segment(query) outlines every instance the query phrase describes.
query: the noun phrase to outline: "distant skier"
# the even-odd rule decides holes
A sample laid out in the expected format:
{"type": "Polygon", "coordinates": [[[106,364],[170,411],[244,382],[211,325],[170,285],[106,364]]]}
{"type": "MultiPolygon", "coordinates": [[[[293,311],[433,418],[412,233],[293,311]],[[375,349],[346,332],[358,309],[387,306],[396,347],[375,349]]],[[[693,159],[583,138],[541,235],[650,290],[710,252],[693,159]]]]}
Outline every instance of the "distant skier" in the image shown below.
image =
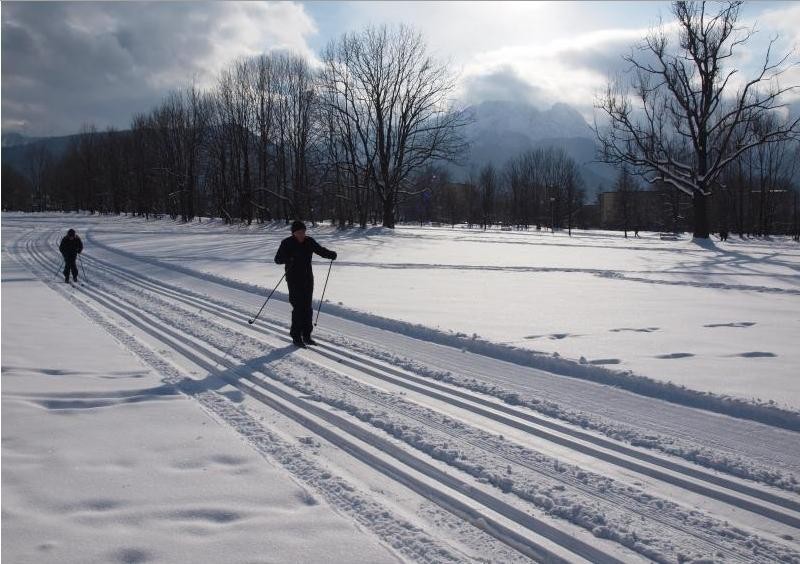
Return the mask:
{"type": "Polygon", "coordinates": [[[275,257],[275,263],[280,264],[285,264],[286,277],[289,289],[289,299],[293,308],[290,334],[293,340],[294,345],[304,348],[308,345],[316,345],[315,341],[311,338],[313,313],[312,301],[314,281],[311,262],[313,252],[327,259],[336,260],[337,253],[321,246],[312,238],[306,235],[306,225],[300,221],[294,221],[291,225],[291,236],[282,241],[275,257]]]}
{"type": "Polygon", "coordinates": [[[77,256],[83,251],[83,245],[81,240],[77,235],[74,229],[69,229],[65,237],[60,242],[59,249],[64,259],[64,269],[63,273],[65,278],[65,283],[69,283],[69,276],[71,271],[74,282],[77,282],[78,276],[78,269],[76,263],[77,256]]]}

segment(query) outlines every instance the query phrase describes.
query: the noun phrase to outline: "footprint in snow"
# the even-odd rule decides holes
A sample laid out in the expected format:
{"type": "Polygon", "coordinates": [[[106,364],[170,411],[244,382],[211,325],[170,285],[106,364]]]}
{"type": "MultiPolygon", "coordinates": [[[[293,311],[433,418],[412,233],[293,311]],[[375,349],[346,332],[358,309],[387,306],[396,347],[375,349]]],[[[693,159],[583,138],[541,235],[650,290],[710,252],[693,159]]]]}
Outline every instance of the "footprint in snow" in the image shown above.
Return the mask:
{"type": "Polygon", "coordinates": [[[222,509],[205,509],[201,508],[199,509],[178,510],[172,512],[170,516],[174,521],[202,521],[217,524],[226,524],[241,520],[243,516],[236,512],[222,509]]]}
{"type": "Polygon", "coordinates": [[[746,358],[761,358],[778,357],[775,353],[759,351],[753,351],[751,352],[746,352],[737,354],[731,356],[746,358]]]}
{"type": "Polygon", "coordinates": [[[703,327],[710,328],[724,327],[739,328],[745,328],[750,327],[756,325],[756,322],[732,322],[728,323],[721,323],[707,324],[703,327]]]}
{"type": "Polygon", "coordinates": [[[296,494],[296,498],[305,505],[309,506],[313,506],[318,505],[319,502],[317,500],[313,495],[306,491],[302,490],[296,494]]]}
{"type": "Polygon", "coordinates": [[[560,340],[569,337],[577,337],[582,336],[577,334],[563,333],[555,333],[547,335],[528,335],[523,338],[530,340],[546,337],[552,340],[560,340]]]}
{"type": "Polygon", "coordinates": [[[116,500],[101,498],[96,499],[89,499],[78,502],[67,507],[66,510],[70,512],[104,512],[113,510],[123,506],[122,502],[116,500]]]}
{"type": "Polygon", "coordinates": [[[239,457],[227,455],[216,455],[211,457],[211,461],[221,465],[232,466],[237,466],[246,463],[246,459],[239,457]]]}
{"type": "Polygon", "coordinates": [[[596,365],[621,364],[621,360],[619,359],[612,358],[608,359],[598,359],[589,361],[589,364],[596,365]]]}
{"type": "Polygon", "coordinates": [[[125,548],[115,552],[112,556],[112,560],[124,564],[137,564],[146,562],[152,559],[150,554],[147,551],[134,548],[125,548]]]}

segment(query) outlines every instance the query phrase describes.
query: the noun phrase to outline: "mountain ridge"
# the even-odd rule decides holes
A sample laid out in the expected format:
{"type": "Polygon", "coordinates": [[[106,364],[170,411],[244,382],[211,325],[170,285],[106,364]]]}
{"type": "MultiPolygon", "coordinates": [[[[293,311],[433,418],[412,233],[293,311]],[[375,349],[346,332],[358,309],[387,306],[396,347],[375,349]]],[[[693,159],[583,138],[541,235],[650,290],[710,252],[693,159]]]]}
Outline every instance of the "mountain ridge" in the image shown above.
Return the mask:
{"type": "Polygon", "coordinates": [[[491,162],[497,167],[503,167],[507,161],[526,151],[550,147],[562,148],[577,163],[584,181],[588,201],[592,200],[602,186],[609,187],[614,183],[617,173],[612,166],[597,161],[598,146],[595,140],[593,130],[577,110],[565,103],[556,103],[544,111],[526,102],[491,100],[468,107],[466,111],[473,121],[466,127],[465,136],[471,147],[462,164],[451,164],[445,165],[456,180],[464,181],[483,166],[491,162]]]}

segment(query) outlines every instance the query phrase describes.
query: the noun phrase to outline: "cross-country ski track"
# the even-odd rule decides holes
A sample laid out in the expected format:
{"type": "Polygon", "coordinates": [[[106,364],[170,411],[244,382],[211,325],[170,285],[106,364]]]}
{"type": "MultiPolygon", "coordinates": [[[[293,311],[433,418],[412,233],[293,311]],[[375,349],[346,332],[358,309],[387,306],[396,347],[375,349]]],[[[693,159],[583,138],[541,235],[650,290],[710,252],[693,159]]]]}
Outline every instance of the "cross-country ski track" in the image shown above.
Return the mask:
{"type": "Polygon", "coordinates": [[[179,390],[193,398],[268,459],[279,464],[409,560],[430,562],[470,560],[469,550],[493,561],[520,560],[586,562],[722,560],[728,562],[800,562],[800,494],[780,480],[758,479],[761,475],[797,476],[797,461],[784,446],[798,442],[794,431],[678,405],[429,342],[323,312],[316,337],[320,345],[310,350],[294,350],[287,333],[288,303],[272,301],[254,326],[246,323],[266,294],[248,286],[117,250],[103,243],[101,234],[88,233],[84,280],[77,287],[64,284],[53,262],[58,232],[24,224],[8,230],[3,250],[99,324],[179,390]],[[631,445],[601,431],[636,426],[645,434],[673,438],[676,445],[700,443],[731,465],[730,474],[712,463],[695,464],[685,450],[631,445]],[[321,474],[300,470],[296,457],[281,458],[273,445],[300,437],[310,448],[301,455],[325,469],[321,474]],[[387,524],[413,514],[422,500],[439,508],[433,514],[444,523],[423,530],[387,524]],[[562,411],[549,416],[518,401],[504,401],[497,390],[558,403],[562,411]],[[575,425],[567,415],[586,412],[593,403],[604,407],[593,415],[608,425],[575,425]],[[362,496],[341,499],[343,482],[362,496]],[[392,517],[382,521],[373,519],[381,510],[392,517]],[[487,380],[497,385],[496,390],[479,386],[487,380]]]}

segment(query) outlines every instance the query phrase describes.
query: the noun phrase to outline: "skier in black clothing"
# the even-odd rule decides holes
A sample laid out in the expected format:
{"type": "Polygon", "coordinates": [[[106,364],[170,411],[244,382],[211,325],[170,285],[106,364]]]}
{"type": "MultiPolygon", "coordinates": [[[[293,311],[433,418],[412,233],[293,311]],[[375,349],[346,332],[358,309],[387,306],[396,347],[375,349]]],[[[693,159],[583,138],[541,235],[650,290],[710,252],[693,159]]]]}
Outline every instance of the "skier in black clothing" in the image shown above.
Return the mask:
{"type": "Polygon", "coordinates": [[[71,271],[74,282],[77,282],[78,276],[78,269],[76,263],[77,255],[81,253],[83,249],[83,245],[81,240],[76,234],[74,229],[69,229],[66,236],[62,238],[59,249],[64,259],[64,271],[65,283],[69,283],[69,276],[71,271]]]}
{"type": "Polygon", "coordinates": [[[282,241],[275,257],[275,263],[280,264],[285,264],[286,277],[289,289],[289,299],[293,308],[290,334],[296,346],[303,347],[317,344],[311,337],[313,313],[312,300],[314,280],[311,263],[313,252],[327,259],[336,260],[337,253],[321,246],[313,238],[306,236],[306,225],[300,221],[294,221],[291,226],[292,235],[282,241]]]}

